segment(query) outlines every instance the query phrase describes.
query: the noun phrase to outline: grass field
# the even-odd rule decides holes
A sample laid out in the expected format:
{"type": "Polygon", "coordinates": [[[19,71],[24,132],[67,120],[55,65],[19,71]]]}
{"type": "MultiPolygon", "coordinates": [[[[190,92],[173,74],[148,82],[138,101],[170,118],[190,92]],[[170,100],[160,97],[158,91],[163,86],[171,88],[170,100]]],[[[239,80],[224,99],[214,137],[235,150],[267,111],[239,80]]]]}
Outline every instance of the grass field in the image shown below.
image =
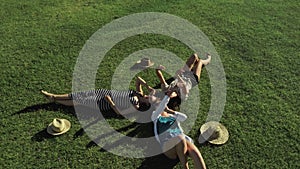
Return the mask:
{"type": "MultiPolygon", "coordinates": [[[[300,64],[299,46],[300,42],[300,2],[295,0],[255,0],[251,1],[235,0],[198,1],[194,0],[166,1],[119,0],[115,1],[75,0],[47,0],[10,1],[0,0],[0,33],[1,37],[0,44],[0,109],[1,125],[0,138],[0,168],[138,168],[145,159],[134,159],[117,156],[105,151],[100,151],[101,147],[93,146],[89,137],[83,132],[72,108],[50,103],[39,93],[40,88],[56,93],[68,93],[72,91],[72,76],[77,57],[84,44],[94,32],[115,19],[138,12],[163,12],[172,14],[188,20],[204,32],[212,42],[221,58],[225,70],[227,82],[227,101],[221,122],[227,127],[230,133],[230,139],[225,145],[216,147],[208,144],[198,145],[208,168],[300,168],[300,157],[299,114],[300,104],[299,100],[300,64]],[[71,120],[72,126],[70,131],[59,137],[49,137],[44,130],[55,116],[71,120]]],[[[98,71],[96,87],[109,88],[112,74],[117,65],[109,62],[124,58],[134,52],[147,48],[161,48],[175,53],[184,59],[193,52],[180,42],[171,38],[158,35],[142,35],[131,37],[121,42],[110,51],[98,71]]],[[[209,78],[205,70],[200,81],[202,101],[196,123],[189,135],[196,140],[199,134],[198,129],[205,120],[210,102],[209,78]]],[[[111,118],[107,120],[117,129],[127,124],[119,119],[111,118]]],[[[155,84],[154,70],[143,72],[142,77],[149,75],[150,84],[155,84]]]]}

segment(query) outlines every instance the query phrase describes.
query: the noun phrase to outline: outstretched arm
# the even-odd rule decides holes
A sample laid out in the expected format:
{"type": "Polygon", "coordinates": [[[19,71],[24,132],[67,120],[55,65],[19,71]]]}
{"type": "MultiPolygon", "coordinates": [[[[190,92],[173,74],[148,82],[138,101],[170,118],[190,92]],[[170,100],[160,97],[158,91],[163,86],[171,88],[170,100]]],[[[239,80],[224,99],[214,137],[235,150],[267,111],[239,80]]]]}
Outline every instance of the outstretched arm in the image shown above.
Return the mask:
{"type": "Polygon", "coordinates": [[[108,101],[108,102],[116,114],[117,113],[119,115],[124,115],[129,114],[135,112],[138,107],[130,106],[129,108],[121,110],[118,108],[112,100],[110,96],[108,95],[105,96],[106,101],[108,101]]]}
{"type": "Polygon", "coordinates": [[[145,80],[140,77],[137,77],[136,82],[135,86],[136,84],[136,91],[140,92],[139,93],[143,95],[143,93],[142,86],[146,87],[149,92],[153,92],[154,90],[152,87],[147,84],[145,80]]]}
{"type": "Polygon", "coordinates": [[[166,87],[167,83],[161,71],[162,70],[164,70],[166,68],[162,65],[161,65],[157,68],[156,69],[156,74],[160,81],[160,83],[165,85],[166,87]]]}
{"type": "Polygon", "coordinates": [[[176,111],[173,110],[168,108],[167,106],[165,109],[165,113],[166,112],[170,114],[173,114],[176,118],[177,120],[181,122],[186,120],[187,119],[187,115],[186,115],[183,113],[176,111]]]}
{"type": "Polygon", "coordinates": [[[120,111],[116,106],[114,102],[112,100],[110,96],[106,95],[105,98],[106,100],[110,105],[115,112],[119,115],[121,115],[120,111]]]}
{"type": "Polygon", "coordinates": [[[175,111],[167,107],[165,108],[165,112],[166,112],[170,114],[175,114],[175,111]]]}

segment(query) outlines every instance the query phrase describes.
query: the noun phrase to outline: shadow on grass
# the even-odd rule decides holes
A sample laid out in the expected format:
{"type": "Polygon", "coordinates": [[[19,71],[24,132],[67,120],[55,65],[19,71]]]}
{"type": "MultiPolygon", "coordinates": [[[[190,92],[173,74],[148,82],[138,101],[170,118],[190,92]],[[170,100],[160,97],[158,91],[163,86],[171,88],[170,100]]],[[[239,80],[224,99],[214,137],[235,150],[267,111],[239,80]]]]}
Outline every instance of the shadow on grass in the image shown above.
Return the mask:
{"type": "MultiPolygon", "coordinates": [[[[76,116],[77,116],[75,109],[73,106],[67,106],[56,103],[52,102],[54,103],[46,103],[29,106],[19,111],[12,114],[12,115],[16,115],[21,114],[35,112],[40,110],[53,111],[61,111],[66,114],[70,114],[76,116]]],[[[93,117],[93,112],[94,114],[96,109],[95,109],[84,106],[77,106],[76,109],[85,109],[85,112],[90,112],[92,113],[80,114],[81,116],[79,117],[83,118],[83,116],[87,118],[89,117],[89,118],[93,117]]],[[[109,111],[110,112],[102,112],[103,117],[106,119],[111,118],[115,118],[119,119],[123,117],[121,116],[120,116],[113,112],[109,111]]]]}
{"type": "Polygon", "coordinates": [[[56,137],[56,136],[51,135],[47,133],[47,129],[45,129],[35,134],[31,139],[33,141],[35,141],[40,142],[46,140],[44,139],[48,139],[56,137]]]}
{"type": "MultiPolygon", "coordinates": [[[[124,127],[115,130],[118,132],[125,132],[130,130],[132,130],[125,135],[128,137],[135,138],[147,138],[152,137],[152,140],[150,140],[151,144],[149,144],[146,142],[139,144],[137,143],[139,140],[136,142],[133,141],[133,145],[135,145],[135,148],[139,148],[144,149],[145,152],[152,152],[155,148],[158,151],[160,151],[160,147],[155,138],[152,136],[154,136],[153,129],[153,122],[145,123],[141,123],[133,122],[133,123],[124,127]],[[148,147],[147,145],[152,145],[152,147],[148,147]],[[153,143],[157,143],[156,145],[153,145],[153,143]],[[150,148],[152,151],[148,151],[150,148]]],[[[179,160],[172,160],[168,158],[163,154],[158,154],[160,155],[157,155],[145,158],[141,165],[137,168],[140,169],[171,169],[175,167],[179,162],[179,160]]],[[[117,141],[106,143],[98,150],[101,152],[109,152],[111,149],[122,146],[126,146],[128,139],[127,141],[125,137],[122,138],[117,140],[117,141]]],[[[101,142],[101,139],[106,139],[104,138],[108,137],[113,134],[113,132],[109,132],[97,137],[97,138],[90,142],[86,145],[86,148],[97,147],[99,142],[101,142]]],[[[150,153],[149,156],[151,155],[150,153]]]]}
{"type": "Polygon", "coordinates": [[[167,157],[163,154],[161,154],[151,157],[145,158],[141,165],[136,169],[173,169],[179,162],[179,160],[172,160],[167,157]]]}
{"type": "MultiPolygon", "coordinates": [[[[134,122],[131,124],[126,126],[115,130],[115,131],[103,134],[104,135],[99,136],[95,139],[87,144],[86,148],[90,148],[94,146],[98,146],[98,144],[96,144],[102,140],[100,139],[106,139],[104,138],[108,137],[116,132],[120,133],[125,132],[129,130],[134,128],[135,129],[131,131],[125,136],[131,137],[135,137],[139,135],[141,136],[142,135],[145,133],[149,133],[149,129],[148,130],[150,124],[143,124],[134,122]]],[[[102,152],[107,151],[112,148],[116,147],[124,143],[124,139],[120,139],[112,143],[104,145],[100,150],[102,152]]],[[[151,134],[153,132],[151,131],[150,131],[151,134]]]]}
{"type": "MultiPolygon", "coordinates": [[[[141,165],[137,168],[140,169],[173,169],[179,162],[179,160],[172,160],[168,158],[163,154],[158,155],[145,158],[141,165]]],[[[144,133],[153,133],[152,131],[153,129],[152,122],[148,124],[146,124],[134,123],[130,125],[124,127],[117,130],[119,132],[126,131],[129,129],[136,128],[132,131],[125,135],[131,137],[150,137],[149,134],[144,135],[146,134],[144,133]]],[[[117,147],[121,145],[125,142],[125,143],[127,142],[122,139],[120,139],[116,141],[115,142],[106,144],[100,148],[99,152],[107,152],[111,149],[117,147]]],[[[89,148],[98,146],[97,142],[98,142],[113,133],[107,133],[104,135],[102,135],[98,137],[93,141],[89,142],[86,147],[89,148]]],[[[158,143],[156,147],[147,147],[152,149],[159,148],[160,148],[158,143]]],[[[157,141],[153,138],[155,140],[151,140],[156,142],[157,141]]],[[[149,144],[145,143],[143,144],[147,145],[149,144]]]]}
{"type": "Polygon", "coordinates": [[[29,106],[19,111],[12,114],[13,115],[23,114],[26,113],[35,112],[40,110],[55,111],[63,110],[64,113],[75,115],[75,112],[73,107],[67,106],[62,105],[54,103],[42,103],[44,104],[40,104],[29,106]]]}
{"type": "MultiPolygon", "coordinates": [[[[85,109],[85,112],[91,112],[84,114],[80,113],[76,114],[75,108],[72,106],[65,106],[60,104],[54,103],[45,103],[41,104],[38,104],[30,106],[27,107],[23,109],[12,114],[12,116],[17,115],[34,112],[42,110],[51,111],[59,111],[65,114],[69,114],[77,117],[80,116],[80,119],[86,119],[93,118],[95,115],[95,109],[90,108],[85,106],[76,106],[80,109],[85,109]]],[[[44,139],[56,137],[47,133],[46,129],[35,134],[32,138],[33,141],[43,141],[44,139]]],[[[112,118],[119,119],[123,118],[123,117],[113,112],[103,112],[102,114],[105,119],[112,118]]],[[[83,135],[85,132],[84,133],[84,128],[82,128],[76,132],[73,137],[74,139],[79,137],[83,135]]],[[[90,125],[84,127],[88,127],[93,124],[92,122],[90,125]]],[[[96,124],[97,120],[95,120],[96,124]]]]}

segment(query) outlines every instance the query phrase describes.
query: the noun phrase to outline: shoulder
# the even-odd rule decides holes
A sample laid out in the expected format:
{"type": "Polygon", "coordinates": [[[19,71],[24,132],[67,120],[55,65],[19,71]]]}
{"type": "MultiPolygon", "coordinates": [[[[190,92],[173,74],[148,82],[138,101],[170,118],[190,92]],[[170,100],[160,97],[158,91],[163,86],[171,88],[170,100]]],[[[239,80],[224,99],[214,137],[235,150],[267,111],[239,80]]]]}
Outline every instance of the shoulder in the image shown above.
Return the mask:
{"type": "Polygon", "coordinates": [[[133,90],[130,89],[129,92],[131,95],[139,97],[143,97],[143,96],[140,92],[133,90]]]}

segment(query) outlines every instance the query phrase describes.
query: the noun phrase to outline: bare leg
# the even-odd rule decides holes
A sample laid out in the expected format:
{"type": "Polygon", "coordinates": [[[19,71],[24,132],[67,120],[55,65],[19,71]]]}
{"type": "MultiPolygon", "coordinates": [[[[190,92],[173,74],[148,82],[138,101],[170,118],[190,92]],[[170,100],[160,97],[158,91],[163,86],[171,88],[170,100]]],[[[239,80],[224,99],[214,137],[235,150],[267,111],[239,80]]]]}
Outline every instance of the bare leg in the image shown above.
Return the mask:
{"type": "Polygon", "coordinates": [[[197,75],[198,79],[199,80],[200,80],[201,70],[202,72],[202,67],[207,65],[209,64],[211,60],[211,57],[208,53],[207,55],[207,59],[205,60],[200,59],[194,66],[193,69],[193,73],[197,75]]]}
{"type": "Polygon", "coordinates": [[[183,68],[184,71],[191,71],[191,70],[193,67],[195,63],[199,61],[199,59],[196,53],[192,55],[191,55],[186,62],[186,63],[183,68]]]}
{"type": "Polygon", "coordinates": [[[201,61],[204,66],[205,66],[209,64],[211,60],[211,55],[208,53],[206,53],[206,55],[207,59],[204,60],[200,59],[200,63],[201,61]]]}
{"type": "Polygon", "coordinates": [[[176,71],[174,78],[175,78],[179,77],[177,76],[184,72],[188,71],[192,71],[192,70],[199,61],[199,59],[197,55],[198,54],[194,54],[190,56],[186,62],[186,64],[180,69],[176,71]]]}
{"type": "Polygon", "coordinates": [[[49,93],[45,91],[41,90],[41,92],[44,96],[52,102],[56,102],[67,106],[74,106],[73,100],[70,98],[68,94],[62,94],[60,95],[49,93]]]}
{"type": "Polygon", "coordinates": [[[188,169],[189,168],[187,158],[187,154],[186,156],[187,151],[187,147],[186,140],[184,139],[179,143],[177,144],[175,148],[176,148],[176,151],[179,159],[183,167],[184,168],[188,169]]]}
{"type": "Polygon", "coordinates": [[[194,163],[194,167],[197,169],[206,169],[206,166],[203,158],[200,152],[196,146],[188,141],[187,142],[187,148],[188,146],[187,150],[189,155],[192,159],[194,163]]]}
{"type": "Polygon", "coordinates": [[[184,137],[185,136],[179,136],[174,138],[173,138],[169,140],[169,141],[165,143],[163,147],[164,151],[164,153],[167,157],[171,159],[175,159],[178,157],[183,167],[183,168],[188,169],[189,167],[188,168],[187,153],[187,142],[184,137]]]}

